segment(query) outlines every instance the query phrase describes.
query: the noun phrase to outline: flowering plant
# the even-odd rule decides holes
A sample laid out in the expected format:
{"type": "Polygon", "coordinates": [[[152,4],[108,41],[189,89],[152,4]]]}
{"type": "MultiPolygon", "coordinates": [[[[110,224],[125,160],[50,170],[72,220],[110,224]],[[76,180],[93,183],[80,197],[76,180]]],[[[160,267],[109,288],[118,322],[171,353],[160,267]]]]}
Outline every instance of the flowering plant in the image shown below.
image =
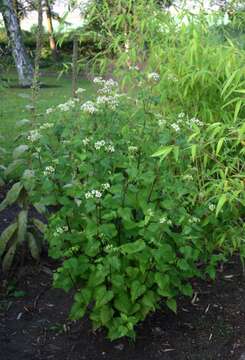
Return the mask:
{"type": "MultiPolygon", "coordinates": [[[[242,220],[244,205],[244,182],[241,176],[245,128],[241,121],[225,123],[204,121],[197,112],[186,111],[162,113],[158,98],[160,76],[154,72],[140,78],[141,85],[133,99],[121,93],[115,81],[97,78],[93,81],[98,88],[96,97],[83,103],[82,99],[69,103],[70,110],[59,107],[62,115],[49,126],[43,126],[38,130],[39,136],[30,139],[36,150],[32,154],[36,180],[34,198],[44,205],[54,205],[56,210],[50,217],[46,236],[52,257],[64,260],[55,275],[55,285],[67,291],[75,287],[76,292],[71,313],[73,319],[82,318],[87,311],[95,329],[104,325],[108,330],[110,339],[134,335],[134,327],[162,302],[173,311],[177,310],[176,299],[179,294],[192,295],[191,278],[196,277],[215,276],[217,264],[235,250],[245,248],[242,242],[244,227],[242,220]]],[[[49,109],[47,116],[53,116],[49,109]]]]}

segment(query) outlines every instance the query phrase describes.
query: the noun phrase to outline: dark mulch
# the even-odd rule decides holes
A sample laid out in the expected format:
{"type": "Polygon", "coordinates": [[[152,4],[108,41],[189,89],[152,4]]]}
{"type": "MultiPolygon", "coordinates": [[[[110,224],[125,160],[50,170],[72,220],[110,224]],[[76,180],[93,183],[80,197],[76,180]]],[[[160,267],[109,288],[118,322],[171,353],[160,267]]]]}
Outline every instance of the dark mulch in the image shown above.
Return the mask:
{"type": "MultiPolygon", "coordinates": [[[[216,282],[198,282],[194,285],[196,294],[192,302],[188,299],[180,299],[178,315],[160,310],[146,319],[137,329],[137,339],[135,343],[123,339],[113,342],[107,340],[104,331],[94,333],[91,328],[90,322],[86,319],[80,322],[71,322],[67,320],[70,307],[72,303],[72,294],[65,294],[62,290],[52,289],[52,274],[58,265],[44,256],[39,265],[30,262],[15,273],[13,278],[7,282],[2,278],[0,292],[0,360],[9,360],[131,360],[210,360],[245,359],[245,333],[245,288],[244,277],[239,259],[235,257],[232,261],[225,265],[224,270],[219,272],[216,282]]],[[[7,211],[0,214],[0,230],[4,228],[11,220],[16,213],[17,209],[13,207],[7,211]]]]}

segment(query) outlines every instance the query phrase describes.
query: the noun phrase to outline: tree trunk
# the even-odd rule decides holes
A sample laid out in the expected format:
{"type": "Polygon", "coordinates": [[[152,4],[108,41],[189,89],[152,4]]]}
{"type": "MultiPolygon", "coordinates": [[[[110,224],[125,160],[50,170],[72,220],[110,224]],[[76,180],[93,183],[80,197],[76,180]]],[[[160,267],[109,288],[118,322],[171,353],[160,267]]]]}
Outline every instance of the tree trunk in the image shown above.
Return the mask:
{"type": "Polygon", "coordinates": [[[73,48],[72,65],[72,96],[75,97],[76,97],[76,93],[78,80],[78,39],[77,35],[74,35],[73,44],[73,48]]]}
{"type": "Polygon", "coordinates": [[[58,53],[54,36],[53,35],[53,26],[51,12],[49,1],[50,0],[45,0],[45,9],[47,20],[47,29],[49,36],[50,49],[51,49],[54,59],[57,59],[58,55],[58,53]]]}
{"type": "Polygon", "coordinates": [[[31,86],[33,77],[33,68],[25,48],[22,37],[19,22],[13,7],[13,3],[12,0],[0,0],[0,10],[2,13],[7,34],[10,41],[12,52],[18,75],[19,80],[19,84],[24,87],[28,87],[31,86]]]}

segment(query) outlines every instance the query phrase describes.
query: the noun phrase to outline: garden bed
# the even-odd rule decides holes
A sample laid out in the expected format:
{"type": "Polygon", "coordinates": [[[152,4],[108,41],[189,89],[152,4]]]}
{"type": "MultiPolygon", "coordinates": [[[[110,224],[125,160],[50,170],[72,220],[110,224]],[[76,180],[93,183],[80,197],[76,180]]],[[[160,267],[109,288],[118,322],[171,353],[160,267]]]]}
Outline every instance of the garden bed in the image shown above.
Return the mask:
{"type": "Polygon", "coordinates": [[[194,288],[197,293],[192,301],[180,298],[178,315],[160,310],[146,319],[137,329],[137,339],[135,343],[131,343],[124,339],[113,342],[106,340],[104,332],[94,333],[87,318],[81,322],[68,322],[67,317],[72,301],[72,294],[68,294],[56,289],[52,289],[52,272],[58,266],[48,258],[43,258],[39,265],[27,264],[16,277],[17,281],[13,281],[1,289],[0,306],[0,332],[1,360],[46,360],[50,359],[63,360],[83,360],[115,359],[119,360],[178,359],[204,360],[213,359],[240,359],[242,354],[245,350],[245,290],[244,279],[239,259],[235,258],[225,266],[224,270],[219,272],[217,282],[204,282],[194,284],[194,288]]]}

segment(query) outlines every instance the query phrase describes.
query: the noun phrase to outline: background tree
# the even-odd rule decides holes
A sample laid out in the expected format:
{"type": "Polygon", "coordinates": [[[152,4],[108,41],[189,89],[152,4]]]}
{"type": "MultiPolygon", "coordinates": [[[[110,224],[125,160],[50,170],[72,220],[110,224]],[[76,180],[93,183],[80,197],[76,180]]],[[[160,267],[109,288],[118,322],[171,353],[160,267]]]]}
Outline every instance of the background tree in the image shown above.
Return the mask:
{"type": "Polygon", "coordinates": [[[12,53],[15,64],[17,70],[19,81],[20,86],[24,87],[28,87],[32,84],[33,74],[33,68],[26,50],[23,41],[19,21],[16,13],[14,9],[13,2],[12,0],[0,0],[0,10],[2,14],[6,30],[11,46],[12,53]]]}

